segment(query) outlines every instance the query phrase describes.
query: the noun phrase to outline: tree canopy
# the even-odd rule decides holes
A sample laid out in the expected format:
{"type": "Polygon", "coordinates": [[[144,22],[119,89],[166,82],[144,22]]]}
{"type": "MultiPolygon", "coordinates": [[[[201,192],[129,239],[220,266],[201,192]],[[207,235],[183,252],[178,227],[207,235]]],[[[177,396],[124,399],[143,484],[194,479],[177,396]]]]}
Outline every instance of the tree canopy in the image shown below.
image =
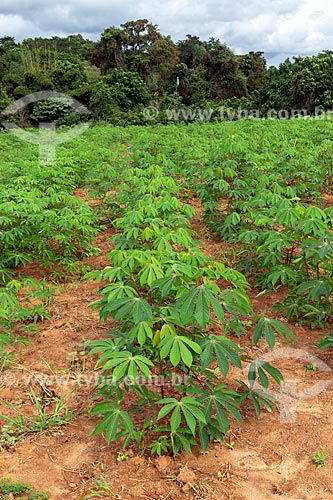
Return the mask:
{"type": "Polygon", "coordinates": [[[58,36],[29,38],[18,44],[12,36],[5,35],[0,38],[0,111],[12,101],[30,93],[42,90],[54,90],[77,98],[91,110],[94,118],[120,121],[131,112],[136,112],[151,103],[169,107],[171,102],[186,106],[224,105],[234,107],[244,105],[255,107],[262,114],[271,109],[304,109],[313,113],[317,108],[330,109],[333,103],[333,51],[325,51],[315,56],[297,57],[292,61],[288,59],[276,67],[267,68],[264,53],[251,51],[247,54],[236,54],[224,43],[217,39],[202,40],[196,35],[188,34],[185,39],[174,42],[170,36],[161,34],[158,26],[144,18],[105,28],[97,42],[85,39],[81,34],[75,34],[62,38],[58,36]]]}

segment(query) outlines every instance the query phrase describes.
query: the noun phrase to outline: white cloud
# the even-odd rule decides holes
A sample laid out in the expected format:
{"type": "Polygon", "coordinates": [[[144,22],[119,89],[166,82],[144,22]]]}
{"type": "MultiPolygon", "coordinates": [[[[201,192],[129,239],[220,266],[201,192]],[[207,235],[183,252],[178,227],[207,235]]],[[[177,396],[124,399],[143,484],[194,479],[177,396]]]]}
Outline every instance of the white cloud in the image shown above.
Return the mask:
{"type": "Polygon", "coordinates": [[[158,26],[163,34],[170,34],[175,41],[185,38],[187,34],[197,35],[206,40],[212,36],[219,38],[238,53],[261,50],[268,54],[272,61],[283,60],[286,56],[312,54],[328,49],[333,49],[333,0],[277,0],[270,2],[263,0],[167,0],[160,2],[149,0],[121,0],[57,0],[55,4],[40,0],[1,0],[0,11],[0,34],[13,36],[18,40],[27,37],[60,35],[64,36],[75,33],[80,33],[92,39],[97,39],[105,28],[139,18],[146,18],[158,26]]]}
{"type": "Polygon", "coordinates": [[[24,37],[27,31],[35,29],[34,23],[30,21],[18,14],[3,15],[0,11],[0,33],[3,35],[7,35],[13,36],[18,39],[24,37]]]}

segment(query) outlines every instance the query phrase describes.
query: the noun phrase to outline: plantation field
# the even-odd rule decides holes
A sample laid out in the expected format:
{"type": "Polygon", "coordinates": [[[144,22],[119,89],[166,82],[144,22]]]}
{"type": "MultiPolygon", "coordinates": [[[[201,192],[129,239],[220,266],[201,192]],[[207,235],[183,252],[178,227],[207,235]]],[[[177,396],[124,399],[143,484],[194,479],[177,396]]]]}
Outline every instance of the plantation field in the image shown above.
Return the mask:
{"type": "Polygon", "coordinates": [[[271,500],[279,497],[320,500],[333,497],[332,464],[332,407],[333,237],[332,148],[333,124],[330,120],[297,119],[293,120],[247,120],[235,122],[139,127],[94,126],[70,143],[57,147],[57,162],[51,166],[40,166],[38,149],[5,132],[0,132],[0,427],[0,476],[0,498],[71,499],[106,498],[271,500]],[[24,490],[21,481],[33,488],[24,490]]]}

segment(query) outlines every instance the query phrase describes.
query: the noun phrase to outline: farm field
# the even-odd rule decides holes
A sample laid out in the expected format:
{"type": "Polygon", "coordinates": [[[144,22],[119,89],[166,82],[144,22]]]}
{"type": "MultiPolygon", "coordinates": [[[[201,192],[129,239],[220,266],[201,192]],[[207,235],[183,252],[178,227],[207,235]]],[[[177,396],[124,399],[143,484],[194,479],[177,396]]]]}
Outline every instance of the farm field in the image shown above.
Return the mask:
{"type": "MultiPolygon", "coordinates": [[[[299,119],[291,120],[247,120],[235,122],[139,127],[95,126],[73,141],[57,148],[57,163],[51,166],[38,165],[38,149],[3,131],[0,135],[0,378],[0,470],[2,478],[29,484],[38,497],[26,492],[26,498],[74,499],[105,498],[268,500],[278,498],[321,500],[333,497],[332,393],[333,247],[333,165],[332,148],[333,124],[330,120],[299,119]]],[[[14,498],[0,488],[3,498],[14,498]]]]}

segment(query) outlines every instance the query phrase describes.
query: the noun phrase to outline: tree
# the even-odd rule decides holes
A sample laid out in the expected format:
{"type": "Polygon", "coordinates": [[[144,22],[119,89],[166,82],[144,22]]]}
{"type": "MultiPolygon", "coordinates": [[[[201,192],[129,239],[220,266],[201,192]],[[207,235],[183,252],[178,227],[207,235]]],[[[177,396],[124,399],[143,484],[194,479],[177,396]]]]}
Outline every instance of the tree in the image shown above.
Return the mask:
{"type": "Polygon", "coordinates": [[[300,57],[296,57],[292,63],[289,59],[280,64],[278,68],[270,67],[265,80],[259,91],[258,97],[258,101],[263,112],[269,109],[285,109],[289,111],[293,110],[302,109],[310,113],[315,111],[316,107],[321,107],[324,109],[330,109],[333,105],[333,51],[324,51],[316,56],[300,57]]]}
{"type": "Polygon", "coordinates": [[[113,27],[106,29],[103,33],[100,41],[96,43],[89,53],[90,62],[100,68],[102,75],[106,75],[110,69],[114,69],[126,71],[136,72],[148,87],[151,91],[164,91],[168,79],[173,72],[179,60],[176,47],[170,37],[161,35],[158,30],[157,26],[152,24],[146,19],[140,19],[135,21],[130,21],[121,25],[122,29],[113,27]]]}
{"type": "Polygon", "coordinates": [[[204,44],[199,37],[188,34],[186,40],[178,41],[177,46],[179,53],[180,61],[186,65],[190,69],[197,71],[204,65],[207,58],[207,52],[204,44]]]}
{"type": "Polygon", "coordinates": [[[245,76],[246,76],[247,80],[246,84],[248,93],[252,93],[254,90],[258,90],[261,87],[266,76],[266,61],[263,56],[263,52],[254,52],[252,51],[247,54],[235,56],[239,65],[239,68],[245,76]]]}
{"type": "Polygon", "coordinates": [[[57,58],[56,68],[50,73],[49,72],[49,77],[52,81],[56,89],[60,91],[67,92],[87,84],[88,79],[85,67],[82,61],[75,57],[65,53],[60,53],[57,58]]]}
{"type": "Polygon", "coordinates": [[[148,87],[151,92],[163,93],[167,86],[168,81],[172,76],[179,62],[179,58],[176,46],[169,36],[158,38],[158,40],[150,47],[149,73],[148,78],[148,87]]]}
{"type": "Polygon", "coordinates": [[[105,30],[101,36],[101,40],[95,44],[88,52],[88,57],[91,63],[100,68],[102,75],[105,75],[109,69],[117,68],[115,69],[125,70],[126,68],[123,55],[123,47],[125,36],[122,29],[111,27],[105,30]]]}
{"type": "Polygon", "coordinates": [[[17,45],[14,38],[10,36],[4,36],[0,38],[0,58],[11,50],[16,48],[18,46],[17,45]]]}
{"type": "Polygon", "coordinates": [[[194,104],[204,100],[216,100],[220,101],[231,98],[247,97],[251,92],[259,87],[265,75],[265,60],[260,53],[251,53],[246,56],[236,56],[230,48],[216,39],[212,38],[207,41],[201,41],[199,37],[187,34],[187,39],[178,42],[177,46],[181,63],[176,70],[180,81],[179,93],[184,99],[184,104],[194,104]]]}
{"type": "Polygon", "coordinates": [[[207,78],[210,83],[209,98],[222,100],[234,97],[242,97],[248,95],[246,84],[246,78],[240,69],[237,59],[233,52],[224,44],[223,44],[217,39],[212,38],[204,44],[207,52],[206,70],[207,78]]]}
{"type": "Polygon", "coordinates": [[[22,43],[22,47],[33,49],[41,49],[45,48],[54,51],[58,53],[64,53],[74,55],[82,60],[87,60],[88,52],[89,48],[93,47],[93,42],[89,40],[84,39],[81,34],[75,34],[64,38],[56,36],[52,36],[52,38],[48,38],[38,37],[25,39],[22,43]]]}
{"type": "Polygon", "coordinates": [[[146,84],[150,83],[153,87],[162,82],[171,74],[178,61],[178,57],[175,46],[170,37],[163,37],[159,32],[157,26],[152,24],[146,19],[141,19],[122,24],[125,38],[124,47],[124,56],[128,70],[137,72],[146,84]]]}
{"type": "MultiPolygon", "coordinates": [[[[200,71],[188,68],[185,63],[181,63],[176,67],[173,80],[178,78],[179,84],[177,92],[182,99],[183,104],[186,105],[198,104],[207,98],[209,91],[209,83],[206,78],[204,68],[200,71]]],[[[170,93],[175,87],[173,81],[169,89],[170,93]]]]}
{"type": "Polygon", "coordinates": [[[110,86],[112,99],[119,107],[123,111],[128,111],[139,104],[147,104],[150,99],[143,81],[136,72],[124,71],[112,69],[104,79],[105,83],[110,86]]]}
{"type": "Polygon", "coordinates": [[[8,96],[6,91],[2,90],[0,90],[0,113],[10,104],[10,100],[8,96]]]}

